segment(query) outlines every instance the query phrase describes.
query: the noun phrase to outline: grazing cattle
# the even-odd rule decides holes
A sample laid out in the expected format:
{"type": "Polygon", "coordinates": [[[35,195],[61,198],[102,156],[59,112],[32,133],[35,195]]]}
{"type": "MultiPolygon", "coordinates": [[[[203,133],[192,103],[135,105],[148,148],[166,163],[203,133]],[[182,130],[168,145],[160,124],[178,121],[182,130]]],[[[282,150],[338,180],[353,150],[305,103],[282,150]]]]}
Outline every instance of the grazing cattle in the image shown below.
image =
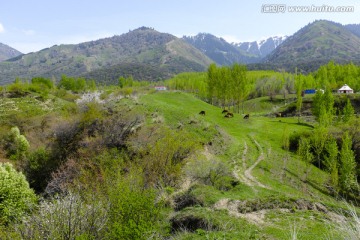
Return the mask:
{"type": "Polygon", "coordinates": [[[275,115],[277,118],[282,116],[282,115],[281,111],[280,113],[275,113],[275,115]]]}
{"type": "Polygon", "coordinates": [[[234,117],[233,114],[234,113],[228,112],[227,113],[224,117],[229,118],[234,117]]]}
{"type": "Polygon", "coordinates": [[[198,114],[205,116],[205,111],[200,111],[200,113],[198,114]]]}
{"type": "Polygon", "coordinates": [[[249,119],[249,114],[246,114],[244,117],[244,119],[249,119]]]}
{"type": "Polygon", "coordinates": [[[222,111],[222,114],[227,113],[228,113],[228,109],[227,111],[226,109],[222,111]]]}

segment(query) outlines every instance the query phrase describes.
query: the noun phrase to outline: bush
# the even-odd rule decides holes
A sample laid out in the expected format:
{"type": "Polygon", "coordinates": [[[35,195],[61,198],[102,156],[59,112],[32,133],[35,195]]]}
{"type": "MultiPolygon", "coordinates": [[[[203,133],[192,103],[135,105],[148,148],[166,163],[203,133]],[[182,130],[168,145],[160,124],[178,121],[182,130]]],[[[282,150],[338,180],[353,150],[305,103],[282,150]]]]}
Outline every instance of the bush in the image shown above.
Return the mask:
{"type": "Polygon", "coordinates": [[[201,158],[199,159],[190,161],[185,168],[185,174],[193,180],[205,184],[213,186],[220,190],[230,190],[233,186],[237,185],[237,182],[231,174],[229,167],[225,163],[220,160],[216,159],[210,159],[201,158]]]}
{"type": "Polygon", "coordinates": [[[109,213],[109,222],[108,229],[109,227],[108,239],[147,239],[156,232],[158,232],[158,223],[160,219],[160,207],[156,206],[155,203],[156,196],[153,190],[143,188],[143,182],[137,173],[136,176],[128,177],[110,186],[109,193],[110,205],[111,207],[109,213]]]}
{"type": "Polygon", "coordinates": [[[22,239],[101,239],[106,229],[105,227],[108,219],[107,214],[108,208],[108,204],[93,198],[89,196],[85,202],[79,194],[69,193],[68,195],[51,199],[50,201],[44,201],[41,203],[37,212],[23,219],[23,222],[19,224],[15,227],[17,232],[21,234],[22,239]]]}
{"type": "Polygon", "coordinates": [[[293,132],[289,137],[289,150],[294,152],[297,151],[299,144],[300,139],[303,135],[306,138],[308,138],[312,135],[308,132],[293,132]]]}
{"type": "Polygon", "coordinates": [[[55,165],[51,162],[51,157],[49,152],[43,148],[40,148],[30,154],[29,157],[27,164],[25,173],[27,177],[29,180],[30,185],[37,193],[42,192],[45,188],[50,177],[50,174],[53,170],[53,166],[51,165],[55,165]]]}
{"type": "Polygon", "coordinates": [[[5,144],[5,149],[7,150],[7,154],[10,159],[15,160],[21,160],[25,158],[27,154],[29,147],[30,147],[29,143],[25,137],[25,136],[20,134],[20,131],[18,127],[12,127],[9,134],[8,135],[5,144]]]}
{"type": "Polygon", "coordinates": [[[21,172],[17,172],[10,163],[1,163],[0,166],[0,223],[4,224],[18,219],[35,204],[37,198],[34,192],[30,187],[25,177],[21,172]]]}

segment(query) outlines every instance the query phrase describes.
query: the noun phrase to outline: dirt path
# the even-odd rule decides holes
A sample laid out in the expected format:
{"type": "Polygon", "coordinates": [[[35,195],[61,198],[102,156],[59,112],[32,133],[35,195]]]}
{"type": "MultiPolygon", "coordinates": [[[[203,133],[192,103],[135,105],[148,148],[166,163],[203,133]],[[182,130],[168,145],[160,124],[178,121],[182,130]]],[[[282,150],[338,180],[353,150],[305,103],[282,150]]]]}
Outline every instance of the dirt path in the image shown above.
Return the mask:
{"type": "MultiPolygon", "coordinates": [[[[237,164],[235,165],[233,173],[236,178],[240,181],[251,187],[258,186],[264,188],[270,189],[270,188],[261,183],[252,175],[252,171],[265,157],[264,158],[264,153],[260,144],[254,139],[252,139],[256,146],[260,154],[255,163],[248,168],[246,167],[246,163],[247,159],[246,159],[248,148],[246,141],[244,141],[244,148],[242,158],[242,167],[244,171],[243,175],[239,169],[237,164]]],[[[271,150],[272,149],[269,149],[269,154],[271,150]]]]}

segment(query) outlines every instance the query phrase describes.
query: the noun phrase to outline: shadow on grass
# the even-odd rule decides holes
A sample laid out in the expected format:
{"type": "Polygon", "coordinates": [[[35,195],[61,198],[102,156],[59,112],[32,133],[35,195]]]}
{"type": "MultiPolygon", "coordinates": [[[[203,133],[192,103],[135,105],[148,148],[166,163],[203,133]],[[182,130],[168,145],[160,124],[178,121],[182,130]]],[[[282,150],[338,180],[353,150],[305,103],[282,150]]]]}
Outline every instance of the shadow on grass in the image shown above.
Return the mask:
{"type": "Polygon", "coordinates": [[[309,127],[310,128],[314,128],[314,126],[308,123],[288,123],[290,122],[282,121],[281,119],[277,122],[281,123],[295,125],[309,127]]]}
{"type": "Polygon", "coordinates": [[[324,190],[325,189],[322,189],[318,186],[319,185],[313,182],[308,180],[304,181],[299,177],[299,175],[293,172],[288,169],[286,169],[286,173],[287,172],[294,177],[299,179],[300,181],[305,183],[317,190],[323,194],[327,196],[332,196],[329,192],[324,190]]]}

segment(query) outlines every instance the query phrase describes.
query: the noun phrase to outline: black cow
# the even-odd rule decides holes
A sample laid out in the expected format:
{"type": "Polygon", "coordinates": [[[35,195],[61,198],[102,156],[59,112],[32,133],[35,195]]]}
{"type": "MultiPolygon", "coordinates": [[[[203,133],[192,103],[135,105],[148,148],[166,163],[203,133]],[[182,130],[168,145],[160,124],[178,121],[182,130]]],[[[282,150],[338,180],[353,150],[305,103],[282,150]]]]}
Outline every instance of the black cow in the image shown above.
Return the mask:
{"type": "Polygon", "coordinates": [[[222,111],[222,114],[227,113],[228,113],[228,109],[227,111],[226,109],[222,111]]]}
{"type": "Polygon", "coordinates": [[[249,117],[249,114],[246,114],[244,117],[244,119],[249,119],[250,115],[249,117]]]}
{"type": "Polygon", "coordinates": [[[205,111],[202,110],[202,112],[201,110],[199,114],[205,116],[205,111]]]}

